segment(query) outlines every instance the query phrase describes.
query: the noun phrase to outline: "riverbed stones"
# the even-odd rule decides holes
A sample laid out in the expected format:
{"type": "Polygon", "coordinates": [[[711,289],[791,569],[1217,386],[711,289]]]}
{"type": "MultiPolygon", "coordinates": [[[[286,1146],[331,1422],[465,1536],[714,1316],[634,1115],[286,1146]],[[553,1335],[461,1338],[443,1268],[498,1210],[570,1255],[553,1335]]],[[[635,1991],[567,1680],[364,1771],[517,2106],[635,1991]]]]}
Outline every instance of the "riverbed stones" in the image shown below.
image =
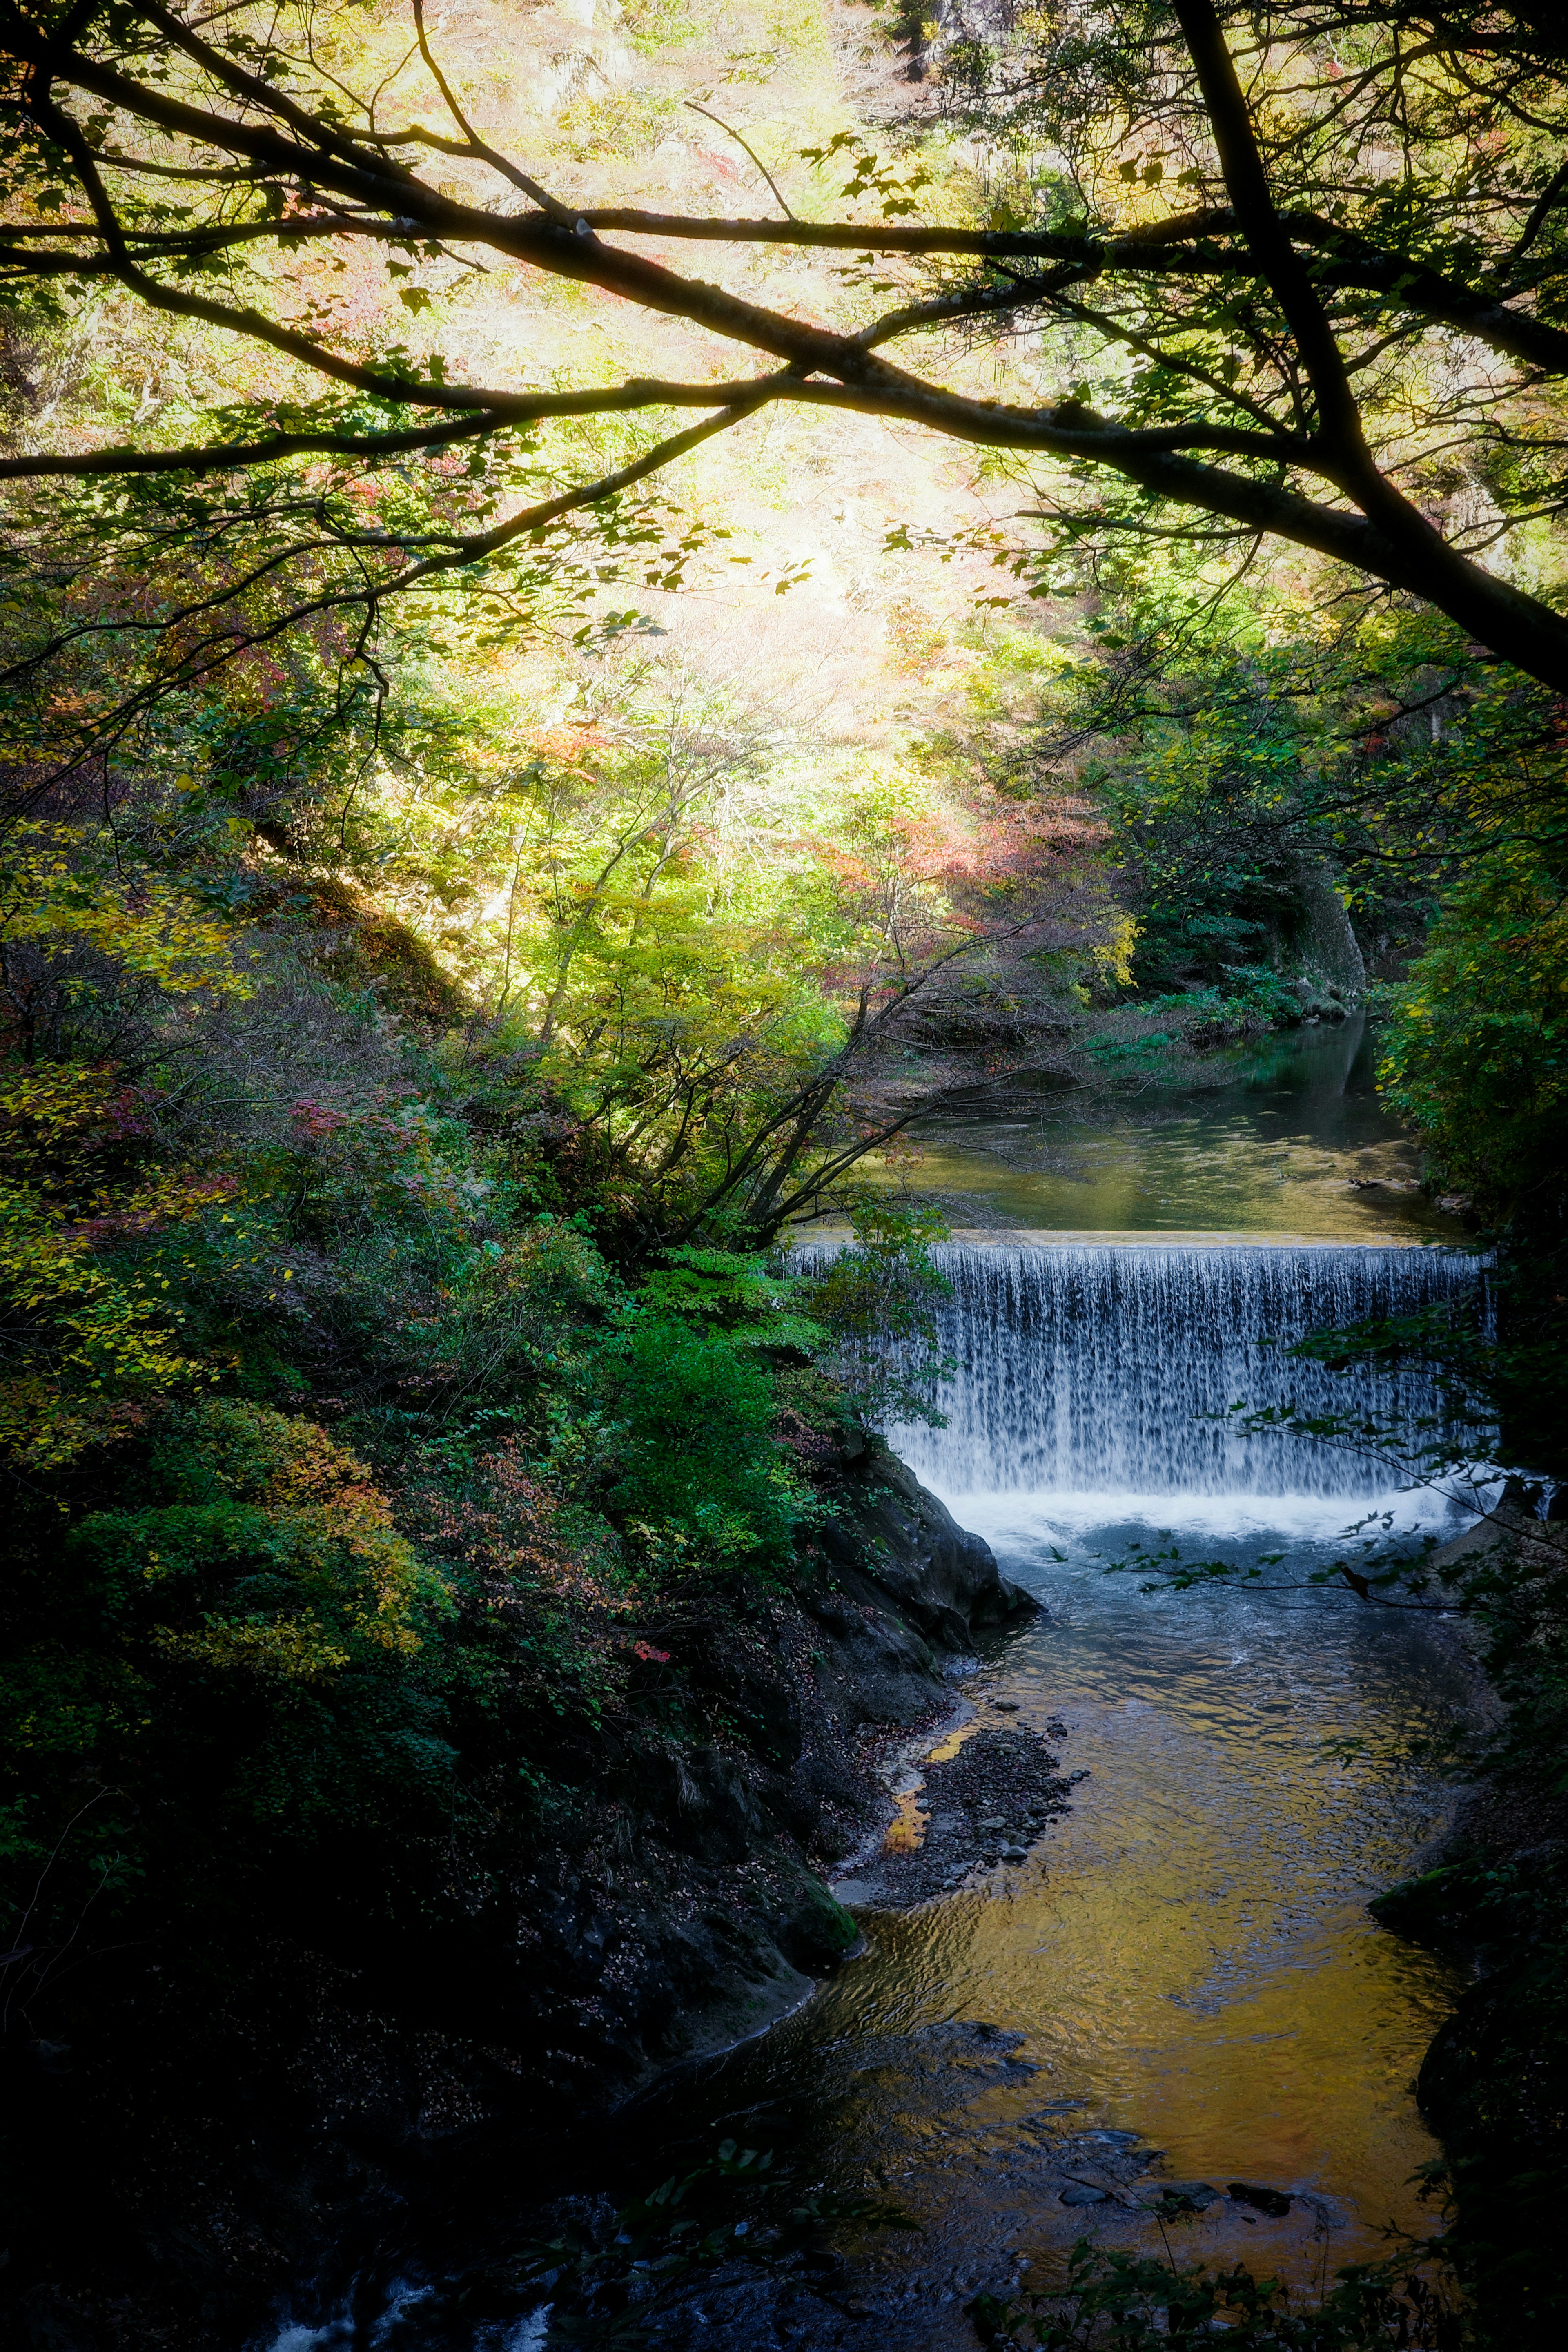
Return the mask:
{"type": "MultiPolygon", "coordinates": [[[[840,1899],[862,1910],[898,1910],[955,1893],[973,1871],[1027,1864],[1030,1847],[1050,1822],[1067,1811],[1067,1783],[1040,1733],[1019,1724],[983,1724],[936,1764],[921,1764],[925,1785],[915,1799],[915,1815],[923,1841],[910,1849],[885,1852],[856,1867],[852,1884],[840,1884],[840,1899]]],[[[1066,1727],[1051,1721],[1045,1731],[1059,1737],[1066,1727]]]]}
{"type": "MultiPolygon", "coordinates": [[[[1030,1844],[1049,1822],[1067,1810],[1067,1783],[1058,1772],[1057,1760],[1040,1732],[1019,1725],[988,1725],[970,1733],[950,1757],[921,1766],[925,1785],[916,1797],[916,1817],[925,1823],[922,1843],[911,1851],[887,1852],[856,1870],[852,1895],[840,1888],[841,1898],[866,1907],[904,1907],[948,1893],[976,1868],[1027,1862],[1030,1844]]],[[[1052,1721],[1046,1731],[1059,1737],[1065,1727],[1052,1721]]]]}
{"type": "Polygon", "coordinates": [[[1227,2184],[1227,2193],[1233,2201],[1246,2204],[1269,2216],[1278,2218],[1285,2216],[1291,2210],[1291,2195],[1265,2185],[1232,2181],[1227,2184]]]}
{"type": "Polygon", "coordinates": [[[1136,2183],[1139,2192],[1166,2213],[1202,2212],[1220,2200],[1220,2192],[1210,2184],[1200,2181],[1162,2181],[1136,2183]]]}

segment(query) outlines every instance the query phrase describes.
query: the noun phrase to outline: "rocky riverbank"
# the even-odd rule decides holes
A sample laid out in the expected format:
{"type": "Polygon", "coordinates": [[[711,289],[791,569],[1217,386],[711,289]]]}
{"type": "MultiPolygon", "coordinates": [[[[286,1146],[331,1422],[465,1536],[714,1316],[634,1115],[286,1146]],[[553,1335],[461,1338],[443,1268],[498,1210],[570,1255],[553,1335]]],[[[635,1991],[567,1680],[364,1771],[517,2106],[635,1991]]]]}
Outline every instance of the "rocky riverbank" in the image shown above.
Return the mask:
{"type": "Polygon", "coordinates": [[[814,1531],[794,1591],[756,1602],[746,1613],[676,1612],[652,1631],[671,1673],[712,1700],[730,1736],[661,1747],[643,1757],[639,1787],[616,1787],[598,1817],[538,1863],[535,1879],[541,2035],[528,2060],[540,2091],[599,2099],[622,2095],[664,2065],[719,2048],[761,2028],[807,1996],[813,1979],[859,1940],[853,1921],[822,1883],[885,1814],[887,1745],[951,1709],[953,1668],[972,1656],[975,1635],[1034,1610],[1030,1598],[999,1574],[988,1546],[965,1530],[878,1440],[852,1433],[814,1465],[826,1512],[814,1531]]]}
{"type": "MultiPolygon", "coordinates": [[[[389,1947],[373,1966],[344,1966],[305,1917],[258,1922],[253,1978],[206,2009],[129,1970],[110,2043],[39,2054],[20,2093],[44,2163],[72,2170],[77,2195],[28,2285],[0,2319],[0,2345],[181,2351],[245,2343],[293,2280],[344,2267],[444,2177],[461,2178],[481,2147],[521,2146],[607,2111],[667,2068],[720,2049],[786,2014],[859,1939],[855,1923],[825,1882],[887,1822],[889,1753],[954,1713],[954,1674],[973,1658],[975,1637],[1035,1607],[877,1439],[855,1431],[811,1439],[819,1511],[789,1579],[674,1607],[647,1632],[647,1684],[637,1726],[608,1727],[589,1796],[559,1804],[512,1874],[509,1932],[528,1955],[525,2012],[479,1937],[468,1955],[389,1947]]],[[[1023,1738],[1007,1736],[1047,1803],[1055,1782],[1023,1738]]],[[[991,1751],[976,1744],[970,1775],[991,1751]]]]}
{"type": "Polygon", "coordinates": [[[1477,1707],[1492,1718],[1487,1768],[1471,1784],[1431,1868],[1391,1889],[1369,1906],[1385,1927],[1458,1960],[1471,1978],[1425,2056],[1416,2084],[1422,2113],[1443,2144],[1448,2210],[1444,2245],[1475,2299],[1484,2345],[1545,2344],[1568,2331],[1568,2278],[1553,2256],[1568,2163],[1568,1801],[1561,1774],[1563,1605],[1568,1554],[1557,1496],[1549,1519],[1536,1516],[1535,1496],[1511,1486],[1490,1514],[1425,1564],[1471,1612],[1456,1622],[1478,1674],[1477,1707]]]}

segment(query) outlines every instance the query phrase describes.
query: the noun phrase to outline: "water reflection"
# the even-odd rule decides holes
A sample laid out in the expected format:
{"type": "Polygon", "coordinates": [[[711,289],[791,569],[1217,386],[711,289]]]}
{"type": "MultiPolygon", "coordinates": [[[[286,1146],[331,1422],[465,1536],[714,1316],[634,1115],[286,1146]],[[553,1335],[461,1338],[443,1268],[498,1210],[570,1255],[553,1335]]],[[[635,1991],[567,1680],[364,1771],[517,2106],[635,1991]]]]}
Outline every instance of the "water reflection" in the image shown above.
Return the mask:
{"type": "MultiPolygon", "coordinates": [[[[1107,2131],[1164,2152],[1167,2178],[1266,2182],[1295,2193],[1290,2217],[1276,2221],[1223,2203],[1186,2226],[1188,2252],[1310,2272],[1378,2251],[1385,2225],[1427,2229],[1409,2176],[1434,2150],[1408,2093],[1423,2049],[1453,2000],[1450,1970],[1374,1926],[1365,1901],[1402,1872],[1445,1817],[1446,1791],[1401,1760],[1405,1740],[1462,1703],[1463,1675],[1438,1631],[1307,1594],[1144,1598],[1103,1567],[1140,1528],[1092,1524],[1026,1496],[964,1496],[962,1513],[1049,1604],[1051,1616],[1010,1641],[982,1681],[979,1704],[1016,1698],[1020,1723],[1066,1717],[1065,1762],[1091,1775],[1028,1864],[909,1915],[866,1914],[869,1949],[798,2019],[719,2071],[708,2097],[807,2149],[836,2182],[893,2189],[923,2220],[919,2242],[862,2247],[863,2289],[882,2312],[888,2345],[967,2342],[958,2308],[973,2283],[1003,2286],[1022,2261],[1049,2267],[1079,2235],[1158,2249],[1151,2221],[1116,2204],[1062,2206],[1060,2164],[1107,2131]],[[1333,1761],[1327,1743],[1360,1745],[1360,1762],[1333,1761]],[[973,2022],[1018,2042],[972,2038],[973,2022]]],[[[1268,1542],[1232,1538],[1239,1558],[1268,1542]]]]}
{"type": "Polygon", "coordinates": [[[998,1117],[932,1118],[912,1130],[924,1156],[914,1181],[941,1199],[956,1223],[1079,1233],[1223,1232],[1363,1240],[1457,1236],[1459,1229],[1416,1191],[1416,1153],[1375,1095],[1376,1048],[1363,1015],[1338,1024],[1312,1025],[1215,1059],[1202,1086],[1159,1087],[1092,1103],[1082,1092],[1042,1094],[1035,1107],[998,1117]]]}

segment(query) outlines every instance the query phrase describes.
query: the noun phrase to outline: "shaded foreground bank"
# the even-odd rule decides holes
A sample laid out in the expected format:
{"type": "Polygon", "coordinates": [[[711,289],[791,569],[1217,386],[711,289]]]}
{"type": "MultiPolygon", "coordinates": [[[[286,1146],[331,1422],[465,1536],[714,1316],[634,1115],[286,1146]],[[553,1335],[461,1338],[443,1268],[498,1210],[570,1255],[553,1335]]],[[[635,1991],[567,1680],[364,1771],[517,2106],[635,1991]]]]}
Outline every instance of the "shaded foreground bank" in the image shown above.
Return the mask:
{"type": "Polygon", "coordinates": [[[1469,1610],[1498,1705],[1498,1719],[1479,1758],[1480,1773],[1432,1868],[1396,1887],[1371,1906],[1388,1927],[1459,1965],[1470,1980],[1426,2054],[1416,2084],[1422,2110],[1443,2141],[1445,2160],[1437,2182],[1452,2198],[1446,2246],[1474,2294],[1481,2339],[1488,2347],[1558,2343],[1568,2329],[1568,2265],[1562,2261],[1563,2206],[1568,2185],[1568,1800],[1563,1780],[1564,1621],[1568,1618],[1568,1517],[1539,1516],[1542,1495],[1525,1488],[1490,1522],[1458,1539],[1445,1564],[1449,1594],[1469,1610]]]}
{"type": "MultiPolygon", "coordinates": [[[[879,1824],[886,1807],[877,1766],[888,1744],[951,1706],[949,1667],[974,1635],[1034,1606],[878,1442],[845,1426],[815,1433],[810,1451],[820,1511],[813,1535],[779,1579],[691,1594],[639,1624],[643,1701],[578,1732],[578,1754],[559,1753],[554,1797],[466,1918],[432,1873],[375,1931],[360,1886],[330,1884],[331,1856],[278,1877],[225,1946],[193,1952],[168,1936],[96,1958],[84,1978],[47,1987],[47,2028],[12,2060],[11,2127],[29,2157],[12,2249],[5,2340],[15,2344],[208,2346],[247,2339],[279,2291],[370,2240],[455,2147],[492,2129],[547,2136],[615,2102],[658,2066],[735,2042],[795,2006],[858,1937],[854,1923],[824,1889],[821,1874],[879,1824]]],[[[410,1874],[428,1870],[427,1851],[409,1839],[410,1874]]]]}

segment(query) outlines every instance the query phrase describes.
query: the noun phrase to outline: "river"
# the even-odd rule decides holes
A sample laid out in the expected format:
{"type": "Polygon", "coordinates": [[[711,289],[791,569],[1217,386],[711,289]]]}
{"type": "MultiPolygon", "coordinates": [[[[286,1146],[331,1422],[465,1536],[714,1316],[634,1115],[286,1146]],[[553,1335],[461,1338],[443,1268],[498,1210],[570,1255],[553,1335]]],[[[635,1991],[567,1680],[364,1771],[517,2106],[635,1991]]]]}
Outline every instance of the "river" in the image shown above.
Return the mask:
{"type": "Polygon", "coordinates": [[[944,1204],[957,1227],[995,1227],[1069,1234],[1181,1233],[1350,1241],[1391,1238],[1463,1241],[1462,1228],[1418,1192],[1416,1154],[1375,1095],[1375,1037],[1359,1013],[1339,1024],[1312,1024],[1209,1056],[1185,1084],[1132,1083],[1113,1094],[1044,1091],[994,1116],[970,1108],[922,1122],[912,1131],[920,1154],[912,1179],[944,1204]]]}
{"type": "MultiPolygon", "coordinates": [[[[1291,2200],[1283,2217],[1223,2196],[1185,2228],[1184,2252],[1306,2277],[1384,2250],[1385,2230],[1427,2228],[1411,2175],[1437,2152],[1415,2111],[1410,2081],[1456,1990],[1448,1966],[1375,1926],[1366,1901],[1404,1873],[1448,1817],[1450,1792],[1405,1752],[1466,1704],[1466,1677],[1441,1627],[1366,1609],[1346,1590],[1145,1595],[1139,1573],[1108,1575],[1107,1563],[1172,1538],[1198,1557],[1243,1564],[1283,1552],[1279,1577],[1341,1557],[1345,1526],[1375,1506],[1414,1528],[1447,1531],[1449,1510],[1340,1448],[1244,1433],[1221,1417],[1234,1400],[1343,1402],[1340,1375],[1293,1364],[1279,1345],[1321,1323],[1413,1307],[1472,1277],[1449,1254],[1380,1244],[1216,1244],[1159,1238],[1114,1244],[969,1244],[937,1253],[954,1287],[946,1334],[956,1359],[946,1428],[894,1430],[897,1449],[1046,1606],[1041,1617],[997,1643],[969,1688],[967,1729],[1061,1725],[1051,1740],[1079,1780],[1069,1817],[1046,1831],[1026,1863],[981,1870],[952,1895],[907,1912],[860,1911],[869,1949],[802,2013],[703,2085],[731,2129],[808,2148],[830,2182],[896,2193],[922,2221],[918,2241],[868,2238],[859,2252],[858,2288],[887,2348],[972,2344],[962,2306],[973,2293],[1048,2274],[1076,2239],[1159,2252],[1157,2225],[1115,2200],[1063,2203],[1064,2170],[1103,2170],[1108,2151],[1171,2179],[1269,2187],[1291,2200]]],[[[1358,1381],[1356,1397],[1374,1410],[1423,1410],[1424,1384],[1358,1381]]],[[[739,2316],[714,2308],[711,2342],[748,2341],[739,2316]]],[[[852,1906],[875,1898],[875,1872],[840,1882],[852,1906]]],[[[819,2319],[802,2341],[837,2341],[819,2319]]]]}
{"type": "MultiPolygon", "coordinates": [[[[1222,1417],[1238,1398],[1422,1410],[1425,1395],[1294,1365],[1282,1348],[1309,1329],[1421,1303],[1474,1277],[1419,1197],[1400,1189],[1403,1147],[1375,1102],[1364,1040],[1352,1024],[1236,1063],[1224,1086],[1086,1117],[1074,1104],[928,1139],[926,1171],[974,1229],[946,1255],[955,1373],[946,1428],[894,1430],[898,1450],[1044,1605],[1040,1618],[997,1638],[956,1695],[947,1744],[988,1727],[1042,1727],[1075,1782],[1070,1810],[1019,1862],[975,1870],[950,1894],[904,1913],[880,1907],[864,1862],[841,1885],[866,1945],[793,2019],[643,2102],[605,2150],[605,2179],[639,2189],[729,2136],[784,2153],[828,2186],[895,2198],[920,2221],[918,2232],[847,2234],[852,2294],[797,2280],[718,2284],[694,2298],[670,2341],[737,2351],[765,2344],[938,2352],[976,2343],[963,2306],[974,2292],[1050,2276],[1074,2241],[1159,2251],[1148,2211],[1111,2195],[1064,2203],[1063,2178],[1106,2168],[1196,2183],[1261,2185],[1291,2199],[1282,2216],[1223,2194],[1180,2225],[1182,2258],[1248,2262],[1304,2281],[1382,2250],[1385,2231],[1429,2229],[1411,2177],[1436,2151],[1415,2108],[1411,2078],[1457,1988],[1450,1967],[1375,1926],[1367,1899],[1406,1872],[1448,1818],[1453,1792],[1406,1749],[1467,1704],[1466,1673],[1442,1626],[1364,1607],[1343,1588],[1148,1594],[1109,1562],[1165,1540],[1243,1565],[1281,1555],[1275,1582],[1343,1555],[1344,1528],[1375,1507],[1441,1534],[1451,1514],[1352,1453],[1246,1433],[1222,1417]]],[[[420,2344],[417,2294],[353,2337],[318,2317],[273,2335],[277,2352],[337,2343],[420,2344]]],[[[544,2345],[539,2313],[441,2343],[544,2345]]],[[[918,1834],[922,1751],[904,1759],[918,1834]]]]}

